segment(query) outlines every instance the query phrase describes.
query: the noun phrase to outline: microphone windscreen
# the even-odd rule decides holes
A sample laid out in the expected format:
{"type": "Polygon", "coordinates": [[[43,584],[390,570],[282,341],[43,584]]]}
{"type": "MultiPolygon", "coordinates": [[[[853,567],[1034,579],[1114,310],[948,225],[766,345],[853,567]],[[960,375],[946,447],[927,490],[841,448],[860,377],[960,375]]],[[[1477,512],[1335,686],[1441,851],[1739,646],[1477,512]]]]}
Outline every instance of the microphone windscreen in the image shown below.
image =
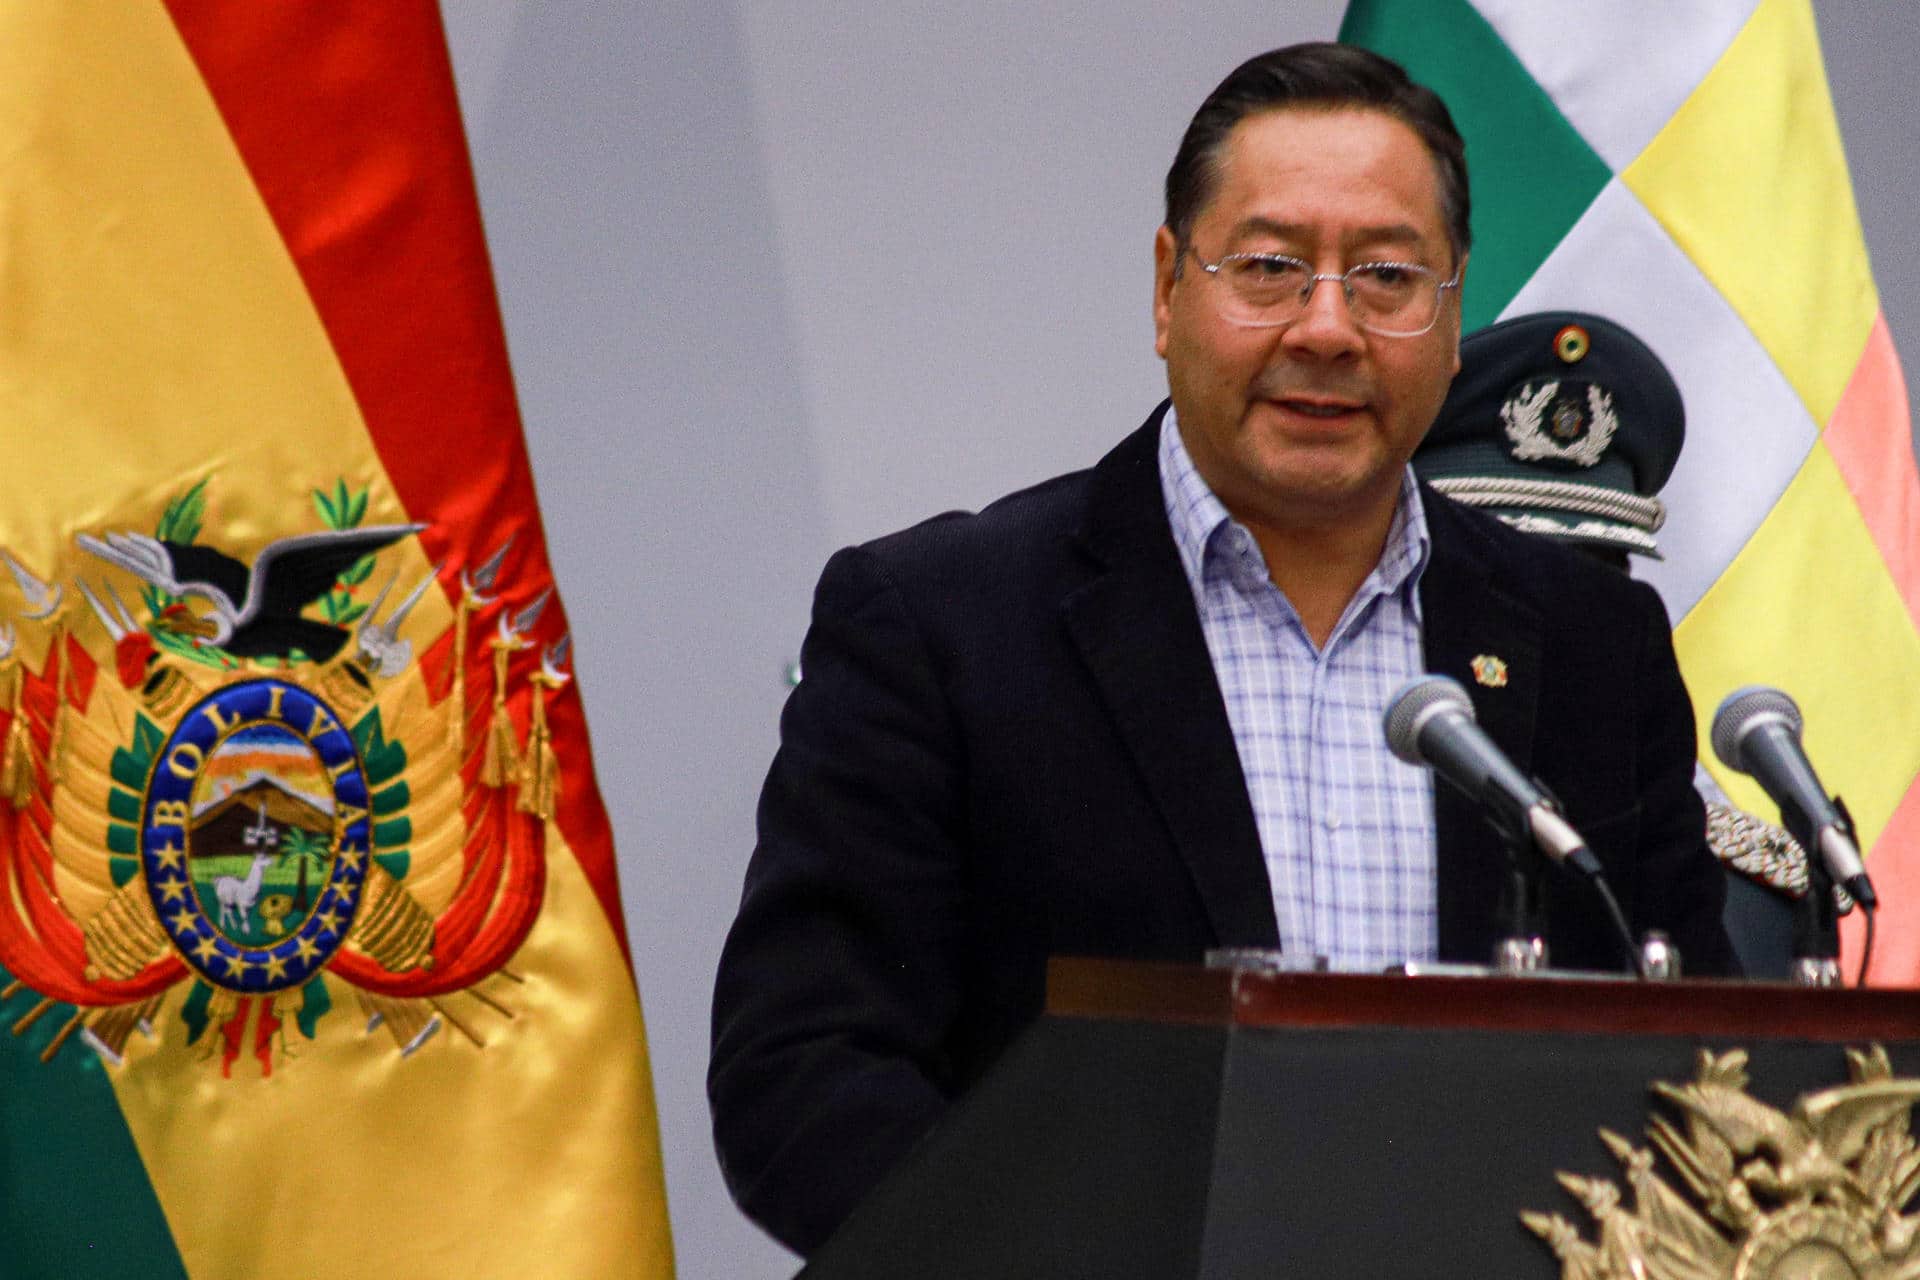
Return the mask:
{"type": "Polygon", "coordinates": [[[1735,690],[1726,696],[1716,713],[1710,735],[1715,755],[1728,767],[1744,773],[1753,772],[1743,760],[1741,744],[1752,726],[1768,720],[1785,721],[1795,739],[1799,738],[1803,723],[1798,707],[1786,693],[1768,686],[1748,685],[1735,690]]]}
{"type": "Polygon", "coordinates": [[[1459,683],[1445,676],[1429,674],[1406,684],[1390,701],[1383,721],[1386,740],[1394,756],[1407,763],[1418,765],[1427,763],[1419,747],[1419,734],[1433,715],[1448,709],[1457,711],[1470,720],[1475,719],[1472,704],[1465,690],[1459,683]]]}

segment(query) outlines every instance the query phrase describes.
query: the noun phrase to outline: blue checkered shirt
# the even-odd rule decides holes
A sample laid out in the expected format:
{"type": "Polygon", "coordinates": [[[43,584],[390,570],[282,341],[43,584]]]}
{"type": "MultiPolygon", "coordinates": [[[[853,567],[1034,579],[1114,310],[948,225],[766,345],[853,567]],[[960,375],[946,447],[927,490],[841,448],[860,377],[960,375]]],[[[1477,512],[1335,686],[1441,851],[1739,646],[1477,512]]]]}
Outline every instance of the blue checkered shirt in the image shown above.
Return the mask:
{"type": "Polygon", "coordinates": [[[1410,470],[1379,562],[1347,606],[1323,649],[1316,649],[1291,603],[1271,582],[1264,557],[1249,531],[1233,520],[1192,464],[1169,408],[1161,429],[1159,459],[1164,500],[1175,541],[1193,593],[1230,723],[1261,839],[1283,953],[1326,957],[1333,970],[1368,971],[1437,955],[1435,841],[1431,774],[1394,758],[1384,740],[1381,717],[1393,692],[1424,672],[1418,582],[1430,554],[1430,537],[1410,470]]]}

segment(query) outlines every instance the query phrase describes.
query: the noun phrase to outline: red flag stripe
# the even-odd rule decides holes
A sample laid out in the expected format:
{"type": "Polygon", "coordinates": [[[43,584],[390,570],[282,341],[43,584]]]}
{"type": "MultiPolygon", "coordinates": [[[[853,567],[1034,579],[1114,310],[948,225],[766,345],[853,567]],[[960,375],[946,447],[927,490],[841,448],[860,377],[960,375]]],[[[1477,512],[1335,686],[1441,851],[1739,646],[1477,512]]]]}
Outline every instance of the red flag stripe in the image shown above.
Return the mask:
{"type": "MultiPolygon", "coordinates": [[[[313,299],[402,506],[434,524],[420,539],[456,598],[459,573],[514,538],[502,580],[514,605],[527,603],[551,580],[489,262],[438,10],[429,0],[318,0],[261,7],[248,0],[167,0],[167,6],[313,299]],[[262,74],[271,65],[298,69],[284,78],[262,74]]],[[[585,766],[591,757],[575,684],[555,694],[549,712],[557,753],[573,771],[561,791],[556,821],[591,883],[624,952],[627,948],[608,819],[585,766]]],[[[566,629],[557,601],[549,606],[540,634],[553,641],[566,629]]]]}

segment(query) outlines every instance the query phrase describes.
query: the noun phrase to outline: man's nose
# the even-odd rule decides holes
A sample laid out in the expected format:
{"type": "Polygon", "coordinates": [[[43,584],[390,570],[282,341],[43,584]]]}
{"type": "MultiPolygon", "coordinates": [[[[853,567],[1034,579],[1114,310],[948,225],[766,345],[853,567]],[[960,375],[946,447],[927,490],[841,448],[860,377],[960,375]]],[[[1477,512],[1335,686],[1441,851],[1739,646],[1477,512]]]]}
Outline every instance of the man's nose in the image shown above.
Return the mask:
{"type": "Polygon", "coordinates": [[[1352,314],[1343,278],[1323,273],[1310,283],[1301,314],[1285,331],[1284,338],[1290,346],[1327,358],[1358,352],[1364,344],[1364,337],[1352,314]]]}

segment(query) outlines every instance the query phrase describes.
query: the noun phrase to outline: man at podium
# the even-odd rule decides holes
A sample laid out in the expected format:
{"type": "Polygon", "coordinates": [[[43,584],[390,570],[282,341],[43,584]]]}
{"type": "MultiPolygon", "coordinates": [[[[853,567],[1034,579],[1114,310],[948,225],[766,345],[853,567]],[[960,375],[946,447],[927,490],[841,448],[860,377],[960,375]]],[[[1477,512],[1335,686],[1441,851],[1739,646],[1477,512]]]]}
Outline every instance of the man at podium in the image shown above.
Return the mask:
{"type": "MultiPolygon", "coordinates": [[[[816,1247],[1041,1009],[1047,957],[1086,955],[1197,962],[1210,947],[1265,947],[1356,971],[1421,960],[1486,961],[1497,937],[1506,855],[1469,799],[1392,757],[1379,728],[1390,694],[1423,671],[1449,675],[1470,689],[1480,725],[1526,771],[1547,783],[1599,859],[1635,930],[1666,930],[1693,974],[1732,968],[1720,917],[1722,885],[1692,781],[1696,731],[1660,601],[1650,589],[1416,484],[1407,464],[1458,370],[1459,290],[1470,252],[1464,148],[1443,104],[1390,61],[1356,48],[1315,43],[1259,55],[1230,74],[1195,114],[1166,178],[1166,220],[1153,241],[1155,348],[1167,365],[1170,399],[1092,468],[834,555],[826,567],[759,811],[759,838],[717,980],[709,1090],[723,1171],[747,1214],[803,1255],[816,1247]]],[[[1550,885],[1546,937],[1557,966],[1619,969],[1622,946],[1597,902],[1550,885]]]]}

